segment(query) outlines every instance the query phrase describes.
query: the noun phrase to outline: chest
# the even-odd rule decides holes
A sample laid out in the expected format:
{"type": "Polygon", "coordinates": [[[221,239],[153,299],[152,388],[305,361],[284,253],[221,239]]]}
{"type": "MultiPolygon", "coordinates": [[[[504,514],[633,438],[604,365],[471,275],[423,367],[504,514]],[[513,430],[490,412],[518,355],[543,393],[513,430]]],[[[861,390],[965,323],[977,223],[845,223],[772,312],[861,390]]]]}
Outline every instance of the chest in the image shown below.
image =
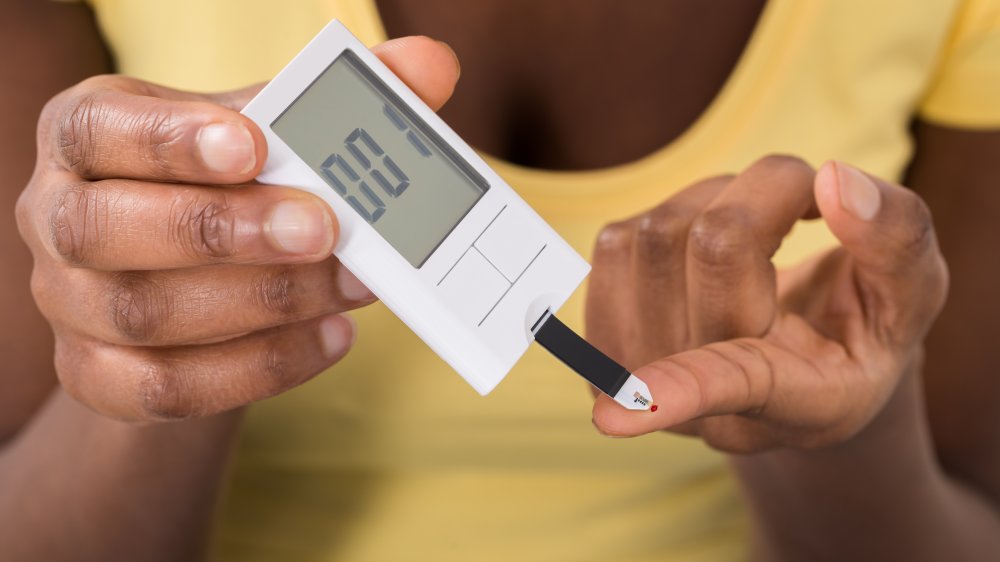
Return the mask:
{"type": "Polygon", "coordinates": [[[454,97],[441,114],[458,132],[484,151],[523,165],[555,169],[583,169],[605,167],[637,159],[670,142],[694,122],[714,98],[742,54],[765,0],[625,2],[584,1],[571,3],[522,0],[488,0],[458,3],[446,0],[379,0],[376,5],[389,37],[423,33],[447,42],[458,54],[464,70],[454,97]]]}

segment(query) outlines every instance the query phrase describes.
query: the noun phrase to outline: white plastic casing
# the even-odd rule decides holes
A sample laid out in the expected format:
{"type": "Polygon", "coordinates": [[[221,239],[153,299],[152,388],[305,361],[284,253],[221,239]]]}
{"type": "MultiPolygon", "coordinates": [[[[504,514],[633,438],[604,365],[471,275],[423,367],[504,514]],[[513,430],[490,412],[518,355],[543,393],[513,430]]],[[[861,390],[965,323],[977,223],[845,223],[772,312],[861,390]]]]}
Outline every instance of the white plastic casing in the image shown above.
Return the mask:
{"type": "Polygon", "coordinates": [[[269,157],[259,178],[261,183],[296,187],[321,197],[336,212],[342,231],[334,254],[392,311],[481,394],[488,394],[506,375],[532,343],[531,325],[548,309],[555,313],[589,273],[590,266],[528,206],[472,149],[336,19],[325,27],[241,112],[260,125],[268,143],[269,157]],[[345,50],[350,50],[459,155],[487,181],[489,189],[418,269],[405,259],[271,130],[271,123],[345,50]]]}

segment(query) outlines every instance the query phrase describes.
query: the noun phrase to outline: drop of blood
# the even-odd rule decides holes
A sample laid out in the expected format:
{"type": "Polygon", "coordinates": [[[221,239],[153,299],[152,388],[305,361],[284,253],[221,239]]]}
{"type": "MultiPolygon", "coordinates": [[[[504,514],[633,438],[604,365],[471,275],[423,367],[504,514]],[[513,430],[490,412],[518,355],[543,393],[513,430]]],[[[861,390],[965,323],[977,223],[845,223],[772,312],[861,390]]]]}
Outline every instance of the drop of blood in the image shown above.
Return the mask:
{"type": "Polygon", "coordinates": [[[655,405],[655,404],[651,406],[650,411],[652,412],[656,412],[658,409],[658,405],[655,405]]]}

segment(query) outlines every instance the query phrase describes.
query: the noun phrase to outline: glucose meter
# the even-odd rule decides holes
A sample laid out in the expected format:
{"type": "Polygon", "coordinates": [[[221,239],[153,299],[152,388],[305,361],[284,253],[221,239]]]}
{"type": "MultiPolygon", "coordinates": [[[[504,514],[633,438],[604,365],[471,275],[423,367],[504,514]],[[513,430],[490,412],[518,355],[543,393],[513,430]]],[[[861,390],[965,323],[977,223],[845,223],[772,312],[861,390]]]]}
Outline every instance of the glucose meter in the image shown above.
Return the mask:
{"type": "Polygon", "coordinates": [[[320,32],[242,111],[260,126],[268,143],[268,159],[258,180],[263,183],[295,187],[319,196],[336,212],[342,229],[334,255],[480,394],[486,395],[497,385],[536,339],[572,368],[629,409],[649,409],[651,402],[647,386],[560,323],[553,315],[589,273],[590,266],[459,137],[346,28],[335,19],[320,32]]]}

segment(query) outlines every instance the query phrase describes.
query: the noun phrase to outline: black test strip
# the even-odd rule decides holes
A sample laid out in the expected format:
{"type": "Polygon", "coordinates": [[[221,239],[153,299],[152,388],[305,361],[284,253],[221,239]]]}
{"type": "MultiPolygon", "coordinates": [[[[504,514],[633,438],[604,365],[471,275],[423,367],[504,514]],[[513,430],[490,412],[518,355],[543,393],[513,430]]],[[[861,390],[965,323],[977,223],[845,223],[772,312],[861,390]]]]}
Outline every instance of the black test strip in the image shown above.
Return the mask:
{"type": "Polygon", "coordinates": [[[536,341],[558,359],[582,376],[604,393],[614,397],[632,373],[594,347],[547,311],[539,320],[541,327],[534,328],[536,341]]]}

